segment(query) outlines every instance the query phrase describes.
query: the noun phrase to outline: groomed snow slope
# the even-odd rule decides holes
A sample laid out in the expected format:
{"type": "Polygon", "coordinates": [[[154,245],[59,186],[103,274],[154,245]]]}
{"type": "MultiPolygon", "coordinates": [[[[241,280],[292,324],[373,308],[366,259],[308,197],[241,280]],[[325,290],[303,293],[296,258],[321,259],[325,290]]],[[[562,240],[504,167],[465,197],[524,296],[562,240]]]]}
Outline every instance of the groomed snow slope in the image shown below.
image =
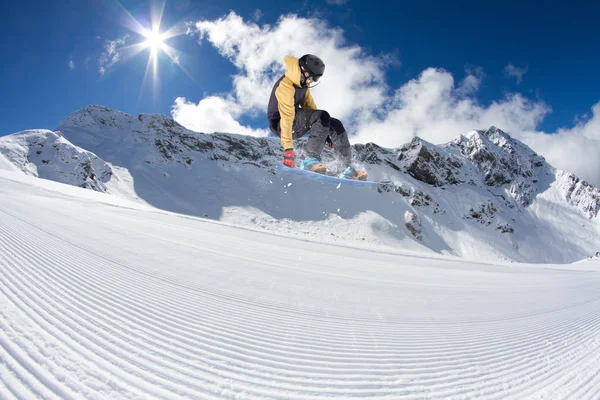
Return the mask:
{"type": "Polygon", "coordinates": [[[490,265],[448,258],[396,254],[310,242],[170,213],[104,194],[0,170],[0,398],[119,399],[235,398],[240,399],[384,398],[393,399],[450,398],[507,399],[596,399],[600,397],[600,266],[596,259],[569,265],[490,265]]]}

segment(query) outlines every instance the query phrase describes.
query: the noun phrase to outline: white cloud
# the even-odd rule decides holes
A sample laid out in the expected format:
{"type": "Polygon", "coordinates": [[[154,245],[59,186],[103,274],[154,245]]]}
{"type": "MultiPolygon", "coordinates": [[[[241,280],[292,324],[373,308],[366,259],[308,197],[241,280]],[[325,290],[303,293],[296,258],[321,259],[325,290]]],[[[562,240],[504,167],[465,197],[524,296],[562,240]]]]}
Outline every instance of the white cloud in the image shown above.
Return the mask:
{"type": "Polygon", "coordinates": [[[237,121],[239,114],[239,106],[232,101],[216,96],[210,96],[204,98],[197,104],[192,103],[181,97],[176,99],[173,108],[172,113],[177,122],[189,129],[197,132],[208,133],[220,132],[235,133],[263,137],[268,136],[268,131],[263,129],[256,130],[249,127],[243,126],[237,121]]]}
{"type": "Polygon", "coordinates": [[[510,63],[504,68],[504,73],[506,77],[512,77],[516,78],[517,83],[521,83],[523,79],[523,77],[528,71],[528,67],[520,68],[515,66],[510,63]]]}
{"type": "Polygon", "coordinates": [[[460,86],[456,89],[453,76],[448,72],[440,69],[430,68],[422,72],[419,77],[408,82],[398,89],[379,115],[359,122],[355,141],[365,142],[372,141],[386,147],[396,147],[411,140],[415,135],[434,143],[448,142],[461,133],[465,133],[473,129],[495,125],[509,132],[533,130],[551,109],[543,103],[531,101],[519,94],[512,94],[501,100],[493,102],[490,106],[484,107],[479,104],[474,96],[479,86],[481,77],[470,72],[460,86]]]}
{"type": "Polygon", "coordinates": [[[101,55],[99,61],[99,74],[104,75],[106,71],[121,60],[121,56],[120,49],[125,45],[128,35],[123,36],[125,37],[114,40],[106,40],[104,46],[104,50],[101,55]]]}
{"type": "Polygon", "coordinates": [[[592,107],[592,117],[578,122],[571,128],[563,128],[552,134],[542,134],[538,132],[526,132],[520,135],[522,140],[543,156],[555,167],[574,173],[582,179],[587,181],[596,187],[600,188],[600,101],[592,107]]]}
{"type": "Polygon", "coordinates": [[[482,82],[485,76],[484,70],[480,67],[468,66],[465,69],[466,74],[467,74],[459,86],[457,90],[457,95],[467,96],[476,93],[479,89],[482,82]]]}
{"type": "Polygon", "coordinates": [[[74,62],[72,58],[70,58],[68,64],[69,69],[72,71],[76,69],[75,63],[74,62]]]}
{"type": "MultiPolygon", "coordinates": [[[[319,108],[325,109],[344,122],[352,142],[373,142],[386,147],[400,146],[416,136],[437,144],[446,142],[473,129],[481,129],[494,125],[523,141],[545,157],[554,166],[574,173],[596,186],[600,186],[600,112],[600,103],[593,107],[593,117],[577,122],[572,129],[562,129],[552,134],[543,133],[538,127],[551,110],[550,106],[540,100],[529,98],[519,93],[511,93],[486,105],[480,104],[476,97],[485,74],[481,68],[468,67],[464,78],[457,84],[453,75],[443,69],[429,68],[413,79],[391,92],[385,80],[386,68],[398,61],[390,60],[390,55],[372,56],[356,45],[349,45],[345,42],[342,30],[328,26],[325,22],[314,18],[300,18],[294,15],[283,15],[275,25],[260,25],[251,21],[245,21],[233,12],[224,17],[213,21],[199,21],[191,27],[191,34],[196,35],[201,43],[207,40],[227,59],[238,68],[231,93],[220,97],[210,96],[196,103],[182,98],[177,100],[173,109],[174,118],[191,129],[204,132],[225,131],[263,136],[267,131],[256,131],[237,122],[244,115],[264,115],[273,83],[284,71],[282,60],[287,53],[298,56],[307,53],[318,54],[325,62],[326,68],[322,83],[312,91],[319,108]]],[[[519,81],[528,68],[508,68],[519,81]]]]}
{"type": "Polygon", "coordinates": [[[466,97],[464,89],[465,81],[474,89],[476,78],[467,77],[459,87],[455,89],[454,80],[451,74],[442,70],[430,68],[421,73],[419,77],[410,81],[402,86],[389,101],[389,105],[380,116],[360,122],[356,128],[357,135],[353,138],[353,142],[374,142],[385,147],[395,147],[407,142],[416,136],[437,144],[448,142],[460,134],[475,129],[487,128],[492,125],[499,127],[528,145],[535,151],[545,157],[549,163],[557,168],[572,172],[595,186],[600,188],[600,102],[592,108],[592,117],[579,121],[573,128],[564,128],[550,134],[540,131],[538,127],[545,117],[551,112],[551,108],[543,102],[531,100],[518,93],[509,94],[504,98],[493,102],[488,106],[483,106],[478,103],[475,90],[466,97]]]}

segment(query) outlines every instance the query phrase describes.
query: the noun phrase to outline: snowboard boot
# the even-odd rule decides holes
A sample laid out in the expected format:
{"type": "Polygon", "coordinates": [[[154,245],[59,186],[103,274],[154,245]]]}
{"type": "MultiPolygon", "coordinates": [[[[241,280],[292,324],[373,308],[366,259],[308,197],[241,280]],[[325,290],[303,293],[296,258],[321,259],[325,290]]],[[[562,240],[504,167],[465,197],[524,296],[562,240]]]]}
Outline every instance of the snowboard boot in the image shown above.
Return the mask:
{"type": "Polygon", "coordinates": [[[342,173],[342,177],[345,179],[355,180],[366,181],[368,177],[368,173],[364,170],[357,171],[357,170],[351,167],[347,167],[342,173]]]}
{"type": "Polygon", "coordinates": [[[314,157],[310,157],[303,160],[301,164],[301,168],[305,170],[321,174],[325,174],[327,170],[327,165],[321,162],[321,161],[314,157]]]}

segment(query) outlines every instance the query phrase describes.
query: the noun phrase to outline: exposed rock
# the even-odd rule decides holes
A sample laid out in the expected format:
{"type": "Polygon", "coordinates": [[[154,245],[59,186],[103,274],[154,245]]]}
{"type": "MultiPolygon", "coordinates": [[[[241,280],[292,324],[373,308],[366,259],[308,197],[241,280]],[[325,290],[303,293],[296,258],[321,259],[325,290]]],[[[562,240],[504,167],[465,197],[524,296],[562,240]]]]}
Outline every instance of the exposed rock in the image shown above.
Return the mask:
{"type": "Polygon", "coordinates": [[[418,216],[410,211],[406,211],[404,216],[405,222],[405,226],[418,241],[423,239],[421,228],[421,222],[418,216]]]}
{"type": "Polygon", "coordinates": [[[594,187],[570,173],[560,171],[557,175],[560,184],[564,190],[565,199],[575,206],[586,215],[590,218],[596,217],[600,208],[600,190],[594,187]]]}
{"type": "Polygon", "coordinates": [[[481,224],[487,226],[492,224],[496,218],[496,214],[498,209],[495,203],[490,201],[486,204],[483,204],[476,208],[470,208],[466,215],[463,217],[466,219],[471,219],[475,220],[481,224]]]}
{"type": "Polygon", "coordinates": [[[416,179],[434,186],[454,185],[462,183],[461,174],[461,169],[464,163],[454,154],[416,137],[411,142],[402,146],[399,150],[397,157],[398,163],[404,172],[416,179]]]}
{"type": "Polygon", "coordinates": [[[514,229],[510,224],[506,223],[507,224],[499,224],[496,228],[496,230],[500,230],[501,233],[514,233],[514,229]]]}
{"type": "Polygon", "coordinates": [[[72,144],[59,133],[46,130],[29,130],[8,136],[0,139],[0,152],[16,166],[24,172],[29,175],[90,189],[101,192],[106,192],[105,183],[109,181],[112,175],[112,169],[106,162],[95,155],[72,144]]]}

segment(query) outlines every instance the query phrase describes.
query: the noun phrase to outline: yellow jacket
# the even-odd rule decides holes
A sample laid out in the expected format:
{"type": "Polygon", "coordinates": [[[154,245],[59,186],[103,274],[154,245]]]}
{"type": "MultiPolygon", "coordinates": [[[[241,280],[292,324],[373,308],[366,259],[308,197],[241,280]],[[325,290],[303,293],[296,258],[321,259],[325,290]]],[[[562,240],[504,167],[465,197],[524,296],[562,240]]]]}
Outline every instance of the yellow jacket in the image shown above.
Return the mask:
{"type": "Polygon", "coordinates": [[[278,117],[280,118],[281,140],[284,149],[288,149],[293,148],[293,139],[292,128],[296,109],[300,107],[304,108],[317,109],[309,88],[306,87],[302,88],[300,83],[301,75],[301,71],[298,58],[289,55],[284,57],[284,62],[287,68],[284,76],[276,83],[269,105],[268,116],[270,121],[278,117]],[[276,102],[277,112],[275,112],[274,102],[276,102]]]}

